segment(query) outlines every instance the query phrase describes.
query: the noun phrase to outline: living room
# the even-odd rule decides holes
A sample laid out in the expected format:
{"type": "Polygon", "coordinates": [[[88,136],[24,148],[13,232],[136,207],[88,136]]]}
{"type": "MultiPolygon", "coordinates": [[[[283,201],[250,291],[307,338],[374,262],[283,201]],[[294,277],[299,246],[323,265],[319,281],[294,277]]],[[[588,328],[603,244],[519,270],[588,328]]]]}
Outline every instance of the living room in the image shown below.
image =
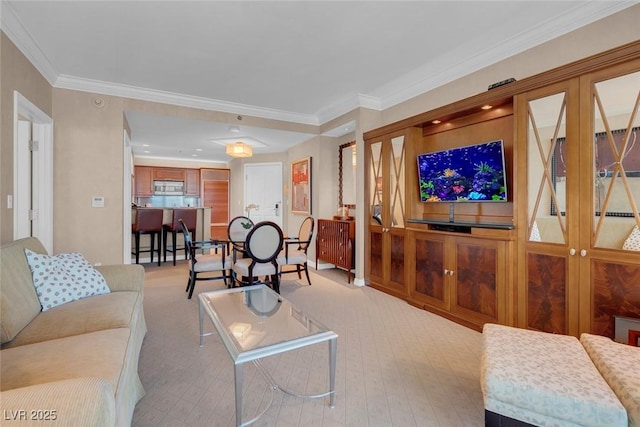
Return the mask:
{"type": "MultiPolygon", "coordinates": [[[[52,85],[7,34],[3,25],[2,42],[2,176],[1,191],[3,201],[15,194],[13,158],[14,123],[13,108],[15,90],[53,119],[55,143],[53,149],[51,239],[47,248],[51,253],[82,252],[92,264],[123,264],[128,229],[123,207],[128,204],[123,190],[126,185],[123,162],[122,145],[125,111],[145,111],[159,115],[218,121],[232,120],[237,114],[131,98],[114,94],[99,94],[106,104],[99,108],[92,106],[98,93],[52,85]],[[106,201],[104,208],[96,209],[91,206],[92,197],[98,194],[106,201]]],[[[618,12],[478,70],[384,109],[359,107],[317,126],[289,122],[284,126],[295,131],[316,133],[315,137],[281,154],[265,156],[256,155],[249,160],[232,160],[227,165],[236,178],[245,164],[276,160],[284,163],[286,171],[294,160],[304,157],[314,158],[313,217],[330,219],[337,211],[337,186],[336,159],[339,146],[354,139],[359,160],[366,155],[364,134],[486,91],[488,85],[510,77],[522,80],[554,68],[640,40],[636,23],[640,6],[634,5],[618,12]],[[322,136],[324,132],[352,119],[357,123],[353,133],[337,138],[322,136]]],[[[360,208],[370,204],[363,187],[356,195],[356,284],[367,284],[367,251],[368,209],[360,208]]],[[[4,245],[14,240],[14,211],[4,202],[1,207],[1,240],[4,245]]],[[[302,218],[287,211],[284,219],[285,229],[294,234],[302,218]]],[[[243,214],[241,204],[231,206],[231,216],[243,214]]],[[[364,182],[366,172],[363,161],[358,173],[358,182],[364,182]]],[[[246,123],[262,123],[265,118],[245,116],[246,123]]],[[[234,184],[233,194],[243,194],[242,185],[234,184]]],[[[461,336],[477,341],[477,334],[470,337],[462,329],[461,336]]],[[[368,425],[376,425],[369,418],[368,425]]],[[[393,304],[385,300],[382,305],[393,304]]]]}

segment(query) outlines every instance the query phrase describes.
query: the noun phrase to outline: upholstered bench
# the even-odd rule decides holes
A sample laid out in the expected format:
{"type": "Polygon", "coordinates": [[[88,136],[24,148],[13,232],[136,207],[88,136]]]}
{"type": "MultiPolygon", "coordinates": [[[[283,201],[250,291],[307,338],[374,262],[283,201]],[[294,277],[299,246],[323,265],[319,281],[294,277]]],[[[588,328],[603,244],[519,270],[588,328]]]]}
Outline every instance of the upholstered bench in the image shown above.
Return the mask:
{"type": "Polygon", "coordinates": [[[481,371],[482,389],[485,407],[486,425],[512,425],[561,426],[626,427],[628,423],[626,410],[600,373],[577,338],[570,336],[545,333],[493,324],[486,324],[483,329],[483,349],[481,371]]]}
{"type": "Polygon", "coordinates": [[[640,426],[640,348],[614,342],[610,338],[582,333],[580,340],[583,346],[602,376],[616,395],[627,411],[629,426],[640,426]]]}

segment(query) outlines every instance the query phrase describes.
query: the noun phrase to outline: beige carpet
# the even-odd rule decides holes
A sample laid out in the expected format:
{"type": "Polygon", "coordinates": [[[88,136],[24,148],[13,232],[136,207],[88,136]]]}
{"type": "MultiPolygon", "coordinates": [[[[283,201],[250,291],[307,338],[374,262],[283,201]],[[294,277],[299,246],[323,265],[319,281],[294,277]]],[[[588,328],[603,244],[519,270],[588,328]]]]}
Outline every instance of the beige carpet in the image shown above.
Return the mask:
{"type": "MultiPolygon", "coordinates": [[[[367,287],[355,287],[346,283],[346,274],[338,270],[311,270],[312,287],[293,275],[286,276],[281,286],[281,294],[307,313],[339,334],[337,360],[335,409],[328,408],[328,398],[305,399],[270,391],[268,384],[252,364],[245,365],[243,421],[249,420],[258,412],[266,408],[266,413],[253,425],[258,426],[484,426],[482,398],[479,381],[481,334],[430,313],[413,307],[400,300],[367,287]]],[[[145,296],[145,312],[149,330],[142,348],[139,369],[146,394],[136,407],[133,426],[234,426],[235,422],[233,367],[230,359],[217,335],[206,337],[203,349],[198,346],[199,334],[197,292],[224,288],[222,281],[198,282],[192,301],[186,299],[187,264],[183,260],[175,267],[165,263],[160,267],[146,265],[145,296]]],[[[328,348],[325,343],[265,359],[263,363],[281,386],[303,394],[319,393],[328,388],[328,348]]]]}

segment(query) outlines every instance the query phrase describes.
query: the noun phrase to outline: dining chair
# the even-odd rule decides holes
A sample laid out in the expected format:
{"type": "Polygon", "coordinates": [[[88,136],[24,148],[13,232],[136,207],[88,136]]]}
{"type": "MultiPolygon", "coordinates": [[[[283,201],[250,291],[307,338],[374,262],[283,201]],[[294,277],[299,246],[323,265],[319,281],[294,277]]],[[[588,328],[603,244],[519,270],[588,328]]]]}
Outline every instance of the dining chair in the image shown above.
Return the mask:
{"type": "Polygon", "coordinates": [[[280,270],[279,275],[297,272],[299,280],[301,277],[301,271],[304,271],[309,285],[311,285],[307,264],[307,250],[310,245],[313,235],[315,222],[313,217],[307,216],[303,221],[299,229],[297,237],[284,239],[284,249],[280,251],[277,260],[280,270]],[[286,270],[282,267],[295,266],[295,270],[289,269],[286,270]]]}
{"type": "Polygon", "coordinates": [[[161,234],[163,226],[163,209],[137,208],[135,214],[135,220],[132,226],[132,232],[134,236],[135,248],[132,254],[135,254],[136,264],[139,264],[139,256],[141,252],[150,252],[150,260],[153,264],[154,244],[157,235],[157,242],[158,266],[161,266],[161,258],[162,238],[161,234]],[[140,249],[140,236],[147,233],[150,237],[150,250],[145,250],[140,249]]]}
{"type": "Polygon", "coordinates": [[[171,222],[163,226],[164,256],[164,262],[166,262],[167,251],[173,253],[173,265],[176,266],[176,254],[178,250],[185,249],[185,259],[188,259],[188,250],[186,244],[182,247],[177,247],[177,234],[181,232],[181,227],[178,221],[182,220],[191,234],[193,240],[195,240],[195,232],[197,224],[197,209],[191,208],[174,208],[172,211],[172,218],[171,222]],[[172,245],[168,246],[168,235],[170,232],[172,239],[172,245]]]}
{"type": "Polygon", "coordinates": [[[265,276],[264,282],[269,283],[275,292],[279,292],[279,268],[277,262],[277,257],[282,248],[283,242],[283,234],[281,228],[273,222],[269,221],[263,221],[254,225],[249,232],[246,238],[243,249],[246,254],[245,257],[234,260],[232,268],[235,282],[241,285],[250,285],[259,280],[260,277],[265,276]]]}
{"type": "Polygon", "coordinates": [[[213,280],[218,280],[222,279],[227,287],[231,287],[232,283],[232,276],[231,272],[232,264],[229,255],[229,249],[228,242],[216,240],[198,241],[192,240],[191,233],[186,226],[183,220],[178,219],[184,237],[185,245],[189,253],[190,263],[189,278],[187,284],[188,299],[191,299],[195,286],[196,281],[213,280]],[[213,276],[207,275],[203,277],[198,275],[204,273],[213,273],[218,271],[222,274],[213,276]],[[208,250],[209,254],[201,253],[208,250]]]}

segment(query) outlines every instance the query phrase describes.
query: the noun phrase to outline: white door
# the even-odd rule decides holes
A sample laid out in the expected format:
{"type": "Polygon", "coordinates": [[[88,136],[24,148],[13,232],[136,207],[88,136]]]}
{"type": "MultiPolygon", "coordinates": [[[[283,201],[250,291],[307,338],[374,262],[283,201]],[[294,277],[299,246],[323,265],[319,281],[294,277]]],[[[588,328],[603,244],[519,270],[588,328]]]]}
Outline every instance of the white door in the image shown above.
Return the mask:
{"type": "Polygon", "coordinates": [[[262,221],[271,221],[282,227],[282,163],[245,164],[245,182],[244,213],[255,223],[262,221]]]}
{"type": "Polygon", "coordinates": [[[53,252],[53,120],[15,90],[14,95],[14,193],[9,204],[14,209],[14,239],[32,236],[37,237],[49,253],[53,252]]]}

